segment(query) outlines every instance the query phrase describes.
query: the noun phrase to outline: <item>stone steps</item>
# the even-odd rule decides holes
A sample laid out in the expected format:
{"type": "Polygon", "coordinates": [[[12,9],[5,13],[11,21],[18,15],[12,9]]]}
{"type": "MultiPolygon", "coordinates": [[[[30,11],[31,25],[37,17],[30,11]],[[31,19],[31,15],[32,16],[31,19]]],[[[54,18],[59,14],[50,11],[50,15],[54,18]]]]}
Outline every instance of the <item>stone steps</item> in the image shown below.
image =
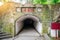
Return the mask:
{"type": "Polygon", "coordinates": [[[4,32],[0,32],[0,39],[12,38],[10,37],[13,37],[9,34],[4,32]]]}

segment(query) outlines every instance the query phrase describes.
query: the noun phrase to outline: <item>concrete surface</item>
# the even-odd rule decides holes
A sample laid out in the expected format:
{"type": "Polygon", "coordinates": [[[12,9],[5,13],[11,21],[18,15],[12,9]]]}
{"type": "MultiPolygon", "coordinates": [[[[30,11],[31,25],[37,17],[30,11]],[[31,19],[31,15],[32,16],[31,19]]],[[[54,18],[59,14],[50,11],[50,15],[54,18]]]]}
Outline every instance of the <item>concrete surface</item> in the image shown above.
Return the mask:
{"type": "Polygon", "coordinates": [[[40,35],[35,29],[31,28],[29,29],[23,29],[18,36],[32,36],[30,37],[36,36],[40,36],[40,35]]]}
{"type": "Polygon", "coordinates": [[[48,36],[46,34],[43,36],[42,36],[35,30],[31,28],[32,29],[25,29],[21,31],[19,35],[14,38],[6,39],[2,39],[5,40],[49,40],[48,36]]]}

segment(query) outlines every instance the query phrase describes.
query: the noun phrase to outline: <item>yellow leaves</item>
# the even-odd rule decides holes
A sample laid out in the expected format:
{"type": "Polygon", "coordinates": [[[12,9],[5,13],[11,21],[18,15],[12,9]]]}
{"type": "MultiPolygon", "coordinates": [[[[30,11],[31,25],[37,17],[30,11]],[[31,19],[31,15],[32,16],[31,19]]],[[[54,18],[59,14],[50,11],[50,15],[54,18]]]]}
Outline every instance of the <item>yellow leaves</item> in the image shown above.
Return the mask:
{"type": "Polygon", "coordinates": [[[11,0],[0,0],[3,2],[9,2],[11,0]]]}
{"type": "Polygon", "coordinates": [[[12,11],[12,8],[14,8],[14,3],[13,2],[9,2],[7,3],[3,4],[5,5],[0,6],[0,15],[4,15],[6,13],[10,10],[12,11]]]}

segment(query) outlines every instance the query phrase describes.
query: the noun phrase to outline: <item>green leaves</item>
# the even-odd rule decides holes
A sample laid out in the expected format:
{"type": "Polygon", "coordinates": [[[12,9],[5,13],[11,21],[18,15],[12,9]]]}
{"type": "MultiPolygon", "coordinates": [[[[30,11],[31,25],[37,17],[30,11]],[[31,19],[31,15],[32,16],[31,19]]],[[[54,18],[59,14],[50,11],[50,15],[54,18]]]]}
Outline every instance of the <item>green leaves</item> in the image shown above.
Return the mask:
{"type": "Polygon", "coordinates": [[[41,4],[41,0],[33,0],[33,4],[41,4]]]}
{"type": "Polygon", "coordinates": [[[56,0],[56,3],[60,3],[60,0],[56,0]]]}
{"type": "Polygon", "coordinates": [[[33,0],[33,4],[41,4],[45,5],[46,4],[53,4],[60,3],[60,0],[33,0]]]}

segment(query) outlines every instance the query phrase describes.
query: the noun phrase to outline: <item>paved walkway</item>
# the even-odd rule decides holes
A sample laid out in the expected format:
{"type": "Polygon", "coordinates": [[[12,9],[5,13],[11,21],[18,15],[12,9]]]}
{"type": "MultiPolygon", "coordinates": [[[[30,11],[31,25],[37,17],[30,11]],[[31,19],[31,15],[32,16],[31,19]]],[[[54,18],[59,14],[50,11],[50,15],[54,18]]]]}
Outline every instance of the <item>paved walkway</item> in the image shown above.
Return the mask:
{"type": "Polygon", "coordinates": [[[20,34],[13,39],[3,39],[5,40],[49,40],[48,36],[46,35],[43,36],[45,37],[40,36],[40,34],[35,30],[31,28],[32,29],[25,29],[20,32],[20,34]],[[47,38],[48,39],[46,39],[46,38],[47,38]]]}
{"type": "Polygon", "coordinates": [[[18,36],[32,36],[30,37],[36,36],[40,36],[40,35],[35,29],[31,28],[29,29],[23,29],[18,36]]]}
{"type": "Polygon", "coordinates": [[[42,40],[42,36],[41,38],[40,35],[35,29],[29,28],[31,29],[23,29],[21,33],[14,39],[16,40],[42,40]]]}
{"type": "MultiPolygon", "coordinates": [[[[36,37],[30,37],[24,36],[26,37],[21,36],[23,37],[19,36],[21,37],[18,36],[17,37],[13,39],[14,38],[4,39],[5,40],[51,40],[47,37],[37,36],[38,37],[34,36],[36,37]]],[[[45,34],[45,36],[46,36],[46,35],[45,34]]]]}

